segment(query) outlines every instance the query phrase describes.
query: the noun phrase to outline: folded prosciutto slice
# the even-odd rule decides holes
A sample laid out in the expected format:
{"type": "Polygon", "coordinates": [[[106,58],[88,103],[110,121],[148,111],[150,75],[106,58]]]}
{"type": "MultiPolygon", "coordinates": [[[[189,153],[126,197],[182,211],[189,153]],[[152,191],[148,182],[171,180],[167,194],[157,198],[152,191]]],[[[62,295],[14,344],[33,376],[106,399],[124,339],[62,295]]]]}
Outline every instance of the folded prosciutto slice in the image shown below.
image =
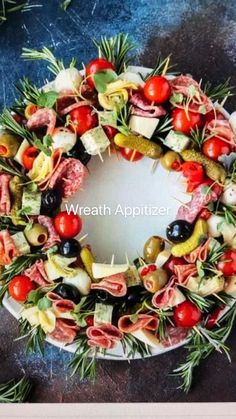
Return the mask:
{"type": "Polygon", "coordinates": [[[178,344],[186,338],[188,334],[188,329],[180,327],[172,326],[168,326],[166,332],[166,337],[161,342],[164,347],[170,347],[178,344]]]}
{"type": "Polygon", "coordinates": [[[44,286],[50,283],[49,279],[48,278],[44,267],[44,263],[42,259],[39,259],[30,267],[25,270],[24,273],[27,276],[34,282],[38,285],[40,286],[44,286]]]}
{"type": "Polygon", "coordinates": [[[39,109],[31,116],[27,122],[27,126],[30,130],[34,130],[42,128],[47,127],[47,131],[46,134],[48,135],[52,135],[56,125],[56,113],[53,109],[47,108],[42,108],[40,109],[39,109]]]}
{"type": "Polygon", "coordinates": [[[112,295],[116,297],[122,297],[126,295],[127,291],[127,286],[124,273],[119,273],[105,278],[98,283],[94,283],[91,285],[91,289],[96,289],[105,291],[112,295]]]}
{"type": "Polygon", "coordinates": [[[86,168],[79,160],[72,158],[68,158],[61,161],[57,167],[47,181],[40,185],[40,189],[43,190],[49,188],[59,187],[62,192],[62,198],[68,198],[74,195],[82,186],[85,178],[88,172],[86,168]]]}
{"type": "Polygon", "coordinates": [[[186,222],[192,223],[194,222],[197,216],[203,208],[209,204],[209,203],[217,201],[218,197],[218,194],[206,184],[201,184],[193,191],[192,198],[190,202],[181,206],[180,207],[178,211],[176,219],[183,220],[188,221],[186,222]]]}
{"type": "Polygon", "coordinates": [[[150,117],[158,117],[166,114],[166,113],[165,109],[161,106],[153,105],[150,104],[147,99],[143,96],[141,92],[132,92],[129,102],[133,105],[131,109],[132,114],[139,116],[150,117]]]}
{"type": "Polygon", "coordinates": [[[207,258],[209,249],[210,241],[211,243],[212,238],[208,238],[208,240],[203,244],[199,246],[188,255],[186,255],[185,254],[184,259],[191,264],[195,264],[198,259],[201,262],[205,262],[207,258]]]}
{"type": "MultiPolygon", "coordinates": [[[[191,100],[188,107],[189,111],[194,112],[203,112],[204,108],[204,113],[208,113],[213,109],[213,105],[211,101],[205,94],[201,89],[199,85],[195,80],[188,76],[181,75],[170,81],[170,83],[174,94],[182,94],[186,98],[191,98],[191,100]]],[[[174,105],[180,108],[183,108],[183,105],[177,103],[174,105]]]]}
{"type": "Polygon", "coordinates": [[[97,347],[105,349],[113,349],[123,337],[123,333],[116,327],[114,325],[108,324],[102,324],[104,325],[97,326],[93,326],[89,327],[86,331],[86,333],[89,339],[88,341],[88,345],[92,347],[97,347]]]}
{"type": "Polygon", "coordinates": [[[118,325],[119,330],[120,330],[125,333],[129,333],[133,332],[137,330],[144,329],[154,331],[156,331],[158,327],[159,323],[158,318],[152,315],[144,314],[139,314],[138,313],[137,318],[136,322],[132,321],[132,315],[125,315],[119,318],[118,325]]]}
{"type": "Polygon", "coordinates": [[[20,254],[14,243],[8,230],[3,230],[1,231],[0,232],[0,266],[4,266],[9,264],[12,262],[13,258],[19,256],[20,254]]]}
{"type": "Polygon", "coordinates": [[[0,215],[7,215],[10,213],[11,205],[10,194],[9,183],[11,179],[11,177],[9,174],[1,173],[0,174],[0,215]]]}
{"type": "Polygon", "coordinates": [[[211,133],[215,135],[220,137],[220,138],[228,140],[227,142],[233,144],[231,145],[235,145],[236,140],[235,135],[228,120],[213,119],[213,120],[208,123],[206,127],[211,133]]]}
{"type": "Polygon", "coordinates": [[[50,217],[43,215],[39,215],[38,218],[38,223],[45,227],[48,231],[48,238],[42,249],[45,250],[47,250],[57,244],[61,242],[60,238],[55,229],[54,226],[52,219],[50,217]]]}
{"type": "Polygon", "coordinates": [[[69,344],[73,342],[76,336],[79,331],[79,328],[74,320],[66,319],[57,319],[55,329],[47,336],[49,337],[60,342],[65,344],[69,344]]]}

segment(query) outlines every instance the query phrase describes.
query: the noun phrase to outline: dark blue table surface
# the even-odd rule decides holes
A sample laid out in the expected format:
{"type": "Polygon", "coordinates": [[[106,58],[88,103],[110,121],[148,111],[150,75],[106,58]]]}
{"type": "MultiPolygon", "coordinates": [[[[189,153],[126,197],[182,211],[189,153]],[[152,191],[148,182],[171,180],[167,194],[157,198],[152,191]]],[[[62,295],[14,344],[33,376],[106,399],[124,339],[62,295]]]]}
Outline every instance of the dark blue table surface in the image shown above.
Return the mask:
{"type": "MultiPolygon", "coordinates": [[[[234,0],[155,0],[151,1],[139,0],[116,1],[112,0],[74,0],[66,13],[60,9],[58,0],[33,0],[31,4],[40,4],[44,7],[34,9],[30,12],[12,14],[4,25],[0,26],[0,108],[11,104],[16,94],[12,85],[25,74],[39,86],[50,76],[44,63],[25,63],[20,59],[21,47],[40,48],[46,46],[53,49],[56,55],[69,63],[72,56],[85,63],[96,55],[96,50],[91,40],[104,35],[108,36],[127,31],[138,45],[133,63],[152,67],[158,54],[167,55],[171,53],[179,71],[189,72],[198,79],[210,80],[214,83],[221,82],[231,76],[232,84],[236,85],[236,5],[234,0]]],[[[99,361],[97,381],[93,384],[87,382],[81,383],[78,377],[71,378],[66,365],[70,358],[69,354],[47,345],[45,359],[38,356],[25,357],[23,341],[13,342],[17,335],[17,322],[2,308],[0,314],[0,382],[26,372],[33,380],[36,385],[30,400],[34,402],[135,402],[180,401],[235,401],[236,367],[235,331],[230,340],[232,348],[232,364],[228,363],[222,355],[215,354],[199,368],[196,374],[195,384],[188,396],[176,389],[177,381],[168,375],[179,361],[184,359],[184,349],[144,361],[125,362],[99,361]]],[[[231,99],[228,104],[230,110],[236,109],[236,99],[231,99]]]]}

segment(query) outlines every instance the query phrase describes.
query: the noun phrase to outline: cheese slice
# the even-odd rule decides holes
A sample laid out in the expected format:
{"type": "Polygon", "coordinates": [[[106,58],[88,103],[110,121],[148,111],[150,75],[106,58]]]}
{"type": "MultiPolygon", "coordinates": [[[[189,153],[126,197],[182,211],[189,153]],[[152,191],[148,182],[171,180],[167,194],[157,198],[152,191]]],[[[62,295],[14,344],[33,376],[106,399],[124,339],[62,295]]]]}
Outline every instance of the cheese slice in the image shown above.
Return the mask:
{"type": "Polygon", "coordinates": [[[85,132],[80,138],[87,153],[91,155],[97,155],[104,152],[109,146],[110,142],[103,129],[104,128],[98,126],[85,132]]]}
{"type": "Polygon", "coordinates": [[[92,265],[92,269],[93,277],[96,279],[98,279],[106,277],[120,273],[125,272],[129,269],[129,265],[127,264],[123,264],[117,265],[97,263],[93,263],[92,265]]]}
{"type": "Polygon", "coordinates": [[[16,247],[19,251],[22,254],[20,255],[25,255],[30,253],[30,248],[29,244],[26,239],[24,233],[20,231],[15,234],[11,236],[12,240],[13,240],[16,247]]]}
{"type": "Polygon", "coordinates": [[[133,336],[144,343],[152,347],[153,348],[161,347],[160,341],[157,338],[154,334],[149,331],[145,329],[141,329],[130,333],[133,336]]]}
{"type": "Polygon", "coordinates": [[[30,208],[30,211],[27,212],[27,215],[38,215],[40,214],[41,202],[41,192],[32,192],[27,190],[27,188],[24,188],[23,192],[22,201],[22,208],[30,208]]]}
{"type": "Polygon", "coordinates": [[[171,254],[170,250],[165,250],[161,252],[160,252],[157,257],[155,263],[155,264],[157,267],[158,268],[162,268],[165,263],[167,262],[171,255],[171,254]]]}
{"type": "Polygon", "coordinates": [[[176,131],[171,130],[163,141],[163,144],[168,147],[172,150],[176,152],[181,152],[187,148],[190,142],[190,138],[185,135],[179,132],[174,132],[176,131]]]}
{"type": "Polygon", "coordinates": [[[150,118],[141,116],[133,115],[132,115],[129,122],[129,126],[130,130],[145,137],[149,139],[151,138],[157,126],[158,126],[159,120],[158,118],[150,118]]]}
{"type": "Polygon", "coordinates": [[[112,318],[113,306],[111,305],[107,305],[99,303],[96,303],[95,307],[94,324],[96,326],[103,324],[111,324],[112,322],[112,318]]]}

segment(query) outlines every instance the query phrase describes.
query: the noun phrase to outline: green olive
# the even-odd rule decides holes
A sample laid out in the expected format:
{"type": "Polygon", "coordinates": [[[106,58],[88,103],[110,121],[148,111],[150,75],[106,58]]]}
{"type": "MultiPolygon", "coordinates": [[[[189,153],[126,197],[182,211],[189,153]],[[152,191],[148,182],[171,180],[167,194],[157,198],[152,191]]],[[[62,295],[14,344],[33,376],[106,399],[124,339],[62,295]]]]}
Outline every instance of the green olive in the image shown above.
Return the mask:
{"type": "Polygon", "coordinates": [[[156,271],[152,271],[150,272],[146,275],[145,276],[143,280],[143,284],[144,286],[149,292],[154,293],[158,291],[162,288],[164,287],[168,280],[168,276],[167,272],[162,269],[157,269],[156,271]]]}
{"type": "Polygon", "coordinates": [[[165,242],[164,239],[158,236],[151,236],[147,241],[144,246],[144,250],[143,252],[145,261],[148,263],[154,263],[159,253],[164,250],[165,246],[165,242]]]}
{"type": "Polygon", "coordinates": [[[47,241],[48,237],[48,230],[43,226],[38,223],[34,223],[29,229],[27,227],[24,231],[25,236],[28,242],[33,246],[42,246],[47,241]]]}
{"type": "Polygon", "coordinates": [[[167,151],[160,159],[160,161],[163,167],[168,170],[174,170],[173,167],[173,163],[177,162],[178,163],[176,164],[181,163],[181,158],[179,154],[173,151],[167,151]]]}
{"type": "Polygon", "coordinates": [[[15,136],[9,133],[2,131],[4,132],[0,132],[0,156],[8,158],[11,158],[15,156],[20,145],[20,139],[15,136]]]}

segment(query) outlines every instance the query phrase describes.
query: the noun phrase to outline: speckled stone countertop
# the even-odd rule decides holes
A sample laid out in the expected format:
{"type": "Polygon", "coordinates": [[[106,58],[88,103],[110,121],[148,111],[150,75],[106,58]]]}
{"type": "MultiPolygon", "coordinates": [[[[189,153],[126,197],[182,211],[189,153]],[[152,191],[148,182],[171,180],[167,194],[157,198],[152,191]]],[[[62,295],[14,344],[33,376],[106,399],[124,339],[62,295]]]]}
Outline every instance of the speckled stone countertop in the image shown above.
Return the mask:
{"type": "MultiPolygon", "coordinates": [[[[45,65],[37,63],[23,63],[19,57],[23,46],[38,48],[45,46],[53,48],[56,54],[69,62],[71,56],[76,56],[79,62],[86,62],[97,53],[90,39],[104,35],[112,35],[118,32],[129,32],[137,43],[137,53],[133,63],[148,66],[153,66],[158,53],[165,55],[172,54],[179,70],[190,73],[197,79],[209,80],[214,83],[221,82],[231,76],[233,85],[236,85],[236,5],[234,0],[156,0],[148,2],[144,0],[126,0],[122,1],[106,0],[73,0],[73,5],[66,13],[60,9],[58,0],[35,0],[30,3],[43,4],[43,8],[35,8],[33,12],[14,14],[4,25],[0,26],[0,108],[11,103],[15,95],[12,84],[25,74],[40,86],[49,75],[45,65]]],[[[93,384],[86,382],[81,383],[78,377],[71,378],[66,365],[70,358],[69,354],[49,345],[46,348],[46,354],[43,359],[39,355],[27,357],[24,352],[24,343],[20,341],[14,342],[17,337],[17,323],[5,309],[0,308],[0,382],[25,373],[32,378],[35,386],[30,398],[30,402],[162,402],[235,401],[236,375],[236,354],[235,339],[236,327],[228,343],[231,347],[232,364],[229,364],[224,356],[217,353],[201,365],[195,375],[194,385],[188,396],[176,389],[179,381],[168,375],[179,362],[184,359],[185,351],[181,349],[144,361],[121,362],[107,361],[98,362],[97,381],[93,384]]],[[[229,109],[233,111],[236,107],[235,98],[228,102],[229,109]]]]}

